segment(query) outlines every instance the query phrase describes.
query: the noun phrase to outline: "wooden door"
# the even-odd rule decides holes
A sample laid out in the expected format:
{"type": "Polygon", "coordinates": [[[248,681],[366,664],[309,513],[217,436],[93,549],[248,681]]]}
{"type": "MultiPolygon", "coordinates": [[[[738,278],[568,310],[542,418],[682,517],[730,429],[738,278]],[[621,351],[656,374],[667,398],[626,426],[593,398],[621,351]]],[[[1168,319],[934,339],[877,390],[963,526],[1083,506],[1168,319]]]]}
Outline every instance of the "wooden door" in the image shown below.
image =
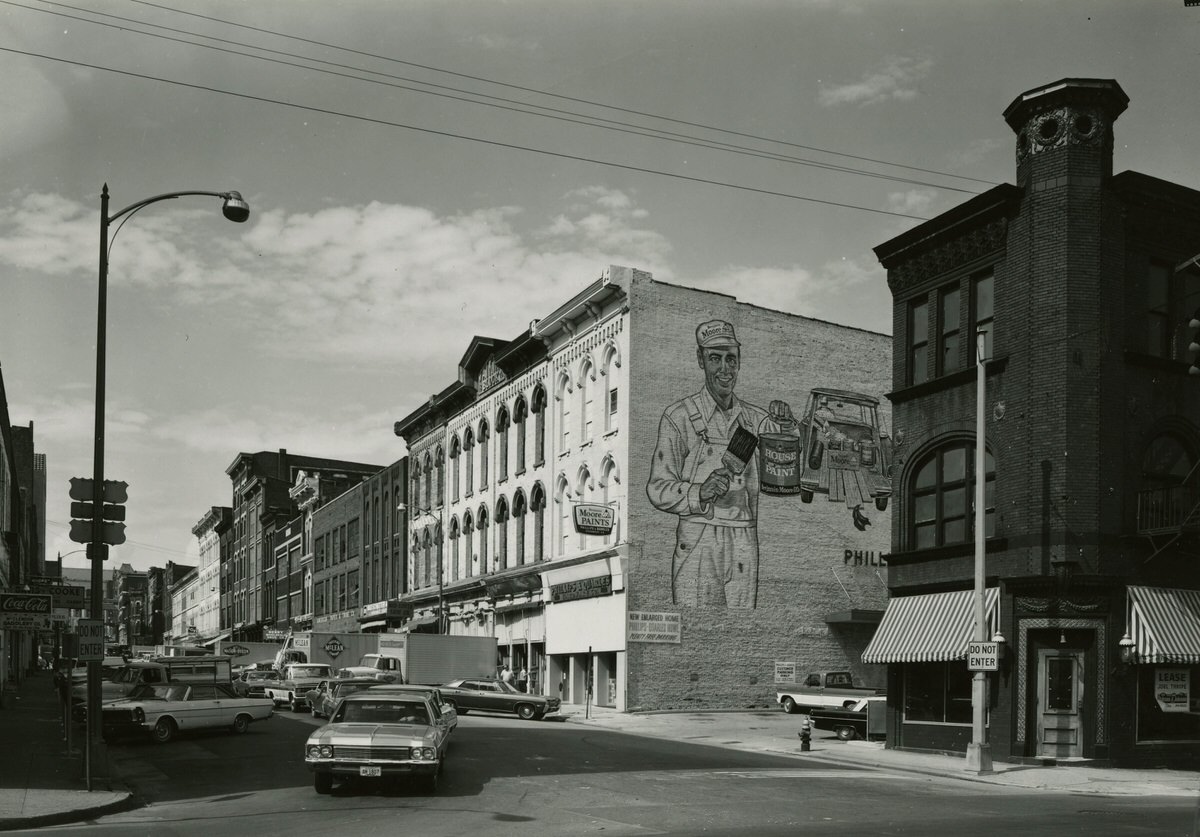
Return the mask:
{"type": "Polygon", "coordinates": [[[1084,651],[1077,649],[1044,648],[1038,651],[1038,697],[1037,706],[1038,732],[1038,756],[1058,758],[1082,758],[1084,679],[1084,651]]]}

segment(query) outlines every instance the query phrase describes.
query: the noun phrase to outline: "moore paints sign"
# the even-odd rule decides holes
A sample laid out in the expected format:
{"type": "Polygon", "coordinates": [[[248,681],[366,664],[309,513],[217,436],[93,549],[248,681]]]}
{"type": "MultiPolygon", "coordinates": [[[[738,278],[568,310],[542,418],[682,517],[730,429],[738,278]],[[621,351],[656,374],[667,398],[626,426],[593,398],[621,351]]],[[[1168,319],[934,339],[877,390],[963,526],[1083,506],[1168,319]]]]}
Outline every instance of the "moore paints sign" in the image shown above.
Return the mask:
{"type": "Polygon", "coordinates": [[[53,626],[51,618],[51,596],[43,594],[19,593],[2,593],[0,597],[0,629],[27,631],[51,630],[53,626]]]}

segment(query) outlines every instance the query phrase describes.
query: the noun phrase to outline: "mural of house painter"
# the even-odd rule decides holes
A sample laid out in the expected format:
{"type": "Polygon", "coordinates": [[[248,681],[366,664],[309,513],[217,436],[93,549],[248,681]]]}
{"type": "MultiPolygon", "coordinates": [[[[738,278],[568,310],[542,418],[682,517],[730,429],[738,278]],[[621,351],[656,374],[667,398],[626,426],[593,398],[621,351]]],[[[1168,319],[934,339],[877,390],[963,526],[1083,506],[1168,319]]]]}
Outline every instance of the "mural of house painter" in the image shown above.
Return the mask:
{"type": "Polygon", "coordinates": [[[740,399],[735,392],[741,361],[741,346],[731,323],[714,319],[696,327],[696,358],[704,377],[704,388],[669,405],[662,414],[646,492],[655,508],[678,516],[671,572],[673,604],[756,608],[759,569],[758,506],[760,493],[782,496],[797,494],[807,504],[817,492],[827,494],[830,501],[844,501],[852,513],[852,524],[861,532],[871,523],[862,508],[871,501],[883,512],[891,493],[891,442],[878,417],[878,398],[836,389],[813,389],[802,421],[796,421],[787,402],[773,399],[767,411],[740,399]]]}

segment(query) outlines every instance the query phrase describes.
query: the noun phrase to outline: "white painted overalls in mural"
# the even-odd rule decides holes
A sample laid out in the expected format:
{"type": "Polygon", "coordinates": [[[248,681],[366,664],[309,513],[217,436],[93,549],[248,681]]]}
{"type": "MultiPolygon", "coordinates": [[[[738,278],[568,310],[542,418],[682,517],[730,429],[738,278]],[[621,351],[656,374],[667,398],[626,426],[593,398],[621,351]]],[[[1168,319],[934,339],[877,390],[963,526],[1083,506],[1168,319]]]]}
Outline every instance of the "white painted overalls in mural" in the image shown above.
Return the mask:
{"type": "Polygon", "coordinates": [[[721,410],[707,389],[672,404],[663,414],[647,487],[648,497],[656,508],[679,515],[672,564],[672,594],[674,604],[750,608],[756,607],[759,564],[757,513],[760,489],[757,458],[752,455],[741,473],[731,473],[727,492],[708,503],[700,500],[700,487],[714,471],[727,467],[723,459],[738,426],[754,433],[768,412],[734,398],[729,410],[721,410]]]}

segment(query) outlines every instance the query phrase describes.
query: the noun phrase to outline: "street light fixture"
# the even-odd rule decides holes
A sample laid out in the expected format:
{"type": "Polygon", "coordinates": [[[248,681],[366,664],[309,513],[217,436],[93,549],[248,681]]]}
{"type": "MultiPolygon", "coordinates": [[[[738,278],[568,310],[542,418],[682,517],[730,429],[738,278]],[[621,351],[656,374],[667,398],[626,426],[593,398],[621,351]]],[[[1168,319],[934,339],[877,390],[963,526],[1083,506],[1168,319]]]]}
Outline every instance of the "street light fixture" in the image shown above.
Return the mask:
{"type": "MultiPolygon", "coordinates": [[[[437,579],[438,593],[437,616],[438,634],[449,633],[445,620],[443,581],[443,570],[444,554],[440,554],[437,563],[437,579]]],[[[439,508],[436,514],[429,508],[413,506],[412,510],[416,512],[415,517],[429,516],[435,519],[439,526],[439,530],[444,530],[444,523],[441,514],[443,509],[439,508]]],[[[406,512],[409,508],[407,503],[402,502],[397,505],[397,510],[406,512]]],[[[440,537],[444,537],[444,531],[439,534],[439,552],[441,544],[440,537]]]]}
{"type": "MultiPolygon", "coordinates": [[[[91,588],[90,615],[92,619],[103,619],[103,561],[106,557],[107,546],[103,541],[104,431],[108,265],[111,243],[109,231],[113,222],[130,216],[148,205],[165,200],[188,196],[209,196],[223,199],[223,215],[232,222],[243,223],[249,218],[250,208],[239,192],[183,191],[161,194],[139,201],[109,215],[109,188],[105,182],[101,197],[97,322],[93,497],[91,542],[87,548],[91,562],[91,588]]],[[[101,660],[88,662],[87,718],[88,724],[87,784],[90,792],[93,778],[105,765],[101,718],[101,660]]]]}

